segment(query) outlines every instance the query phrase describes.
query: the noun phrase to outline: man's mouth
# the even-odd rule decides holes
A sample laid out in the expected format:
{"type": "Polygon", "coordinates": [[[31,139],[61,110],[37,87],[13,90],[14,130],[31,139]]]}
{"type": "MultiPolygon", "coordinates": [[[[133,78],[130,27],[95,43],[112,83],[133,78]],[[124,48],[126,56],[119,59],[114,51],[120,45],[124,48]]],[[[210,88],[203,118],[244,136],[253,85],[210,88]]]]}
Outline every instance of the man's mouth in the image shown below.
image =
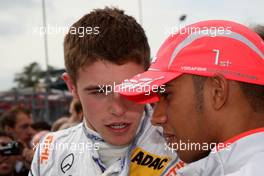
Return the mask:
{"type": "Polygon", "coordinates": [[[129,123],[111,123],[113,124],[105,125],[113,131],[116,132],[122,132],[126,131],[131,124],[129,123]]]}
{"type": "Polygon", "coordinates": [[[129,125],[125,123],[120,123],[122,124],[117,124],[109,125],[109,127],[116,129],[121,129],[126,127],[127,126],[129,125]]]}

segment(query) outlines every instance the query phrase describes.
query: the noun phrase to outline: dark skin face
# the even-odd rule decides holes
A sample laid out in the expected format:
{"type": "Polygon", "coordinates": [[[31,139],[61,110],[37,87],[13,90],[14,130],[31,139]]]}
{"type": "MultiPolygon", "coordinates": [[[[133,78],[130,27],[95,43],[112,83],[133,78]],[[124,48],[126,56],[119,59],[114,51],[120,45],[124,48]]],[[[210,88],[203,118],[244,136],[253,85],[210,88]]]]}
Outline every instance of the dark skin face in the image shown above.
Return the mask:
{"type": "MultiPolygon", "coordinates": [[[[264,126],[263,114],[257,114],[253,112],[248,102],[240,88],[238,82],[227,80],[221,75],[216,75],[205,80],[202,96],[202,101],[198,100],[191,75],[186,74],[175,79],[167,84],[166,91],[161,97],[161,99],[156,106],[152,120],[153,125],[161,125],[164,129],[165,137],[167,138],[167,142],[179,144],[181,143],[190,144],[199,143],[202,147],[205,143],[210,145],[224,142],[232,137],[249,130],[264,126]],[[197,103],[202,103],[202,110],[197,110],[197,103]]],[[[187,150],[177,150],[177,153],[182,160],[188,163],[196,161],[205,157],[211,152],[208,150],[188,147],[187,150]]]]}
{"type": "MultiPolygon", "coordinates": [[[[164,129],[164,133],[167,140],[172,146],[174,142],[179,146],[181,142],[187,144],[190,143],[201,143],[209,141],[210,134],[207,129],[207,125],[204,123],[206,118],[203,113],[196,111],[195,106],[195,93],[192,79],[190,75],[184,75],[168,83],[166,87],[166,91],[161,100],[156,106],[152,120],[152,124],[161,124],[164,129]]],[[[208,151],[203,151],[199,150],[193,151],[192,149],[186,150],[182,150],[178,149],[177,152],[181,159],[186,162],[190,162],[198,159],[202,156],[208,155],[208,151]]]]}

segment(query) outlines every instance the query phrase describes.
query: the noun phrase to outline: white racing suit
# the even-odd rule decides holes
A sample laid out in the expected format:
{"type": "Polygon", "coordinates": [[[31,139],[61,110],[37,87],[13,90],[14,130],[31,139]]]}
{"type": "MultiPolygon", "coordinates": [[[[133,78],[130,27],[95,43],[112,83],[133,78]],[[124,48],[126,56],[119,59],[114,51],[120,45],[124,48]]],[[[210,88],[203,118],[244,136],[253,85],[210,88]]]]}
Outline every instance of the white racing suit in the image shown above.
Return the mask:
{"type": "Polygon", "coordinates": [[[159,128],[151,125],[150,120],[150,116],[152,112],[150,106],[146,106],[144,116],[142,120],[136,136],[132,143],[126,147],[118,149],[118,147],[109,145],[103,140],[99,134],[87,128],[84,122],[74,127],[64,130],[48,134],[41,141],[36,150],[29,175],[40,176],[115,176],[119,175],[126,176],[159,176],[170,162],[174,161],[178,161],[176,154],[167,149],[165,142],[159,128]],[[116,158],[112,159],[110,164],[107,165],[103,163],[100,157],[100,147],[104,147],[107,148],[107,153],[113,154],[116,158]]]}
{"type": "MultiPolygon", "coordinates": [[[[225,144],[229,143],[230,145],[222,149],[218,150],[213,150],[207,157],[196,162],[191,163],[188,165],[176,171],[179,176],[264,176],[264,169],[263,165],[264,161],[264,128],[260,128],[247,132],[243,133],[225,142],[225,144]]],[[[176,164],[171,163],[171,166],[168,166],[162,175],[167,176],[174,176],[174,169],[177,168],[178,163],[176,164]]]]}

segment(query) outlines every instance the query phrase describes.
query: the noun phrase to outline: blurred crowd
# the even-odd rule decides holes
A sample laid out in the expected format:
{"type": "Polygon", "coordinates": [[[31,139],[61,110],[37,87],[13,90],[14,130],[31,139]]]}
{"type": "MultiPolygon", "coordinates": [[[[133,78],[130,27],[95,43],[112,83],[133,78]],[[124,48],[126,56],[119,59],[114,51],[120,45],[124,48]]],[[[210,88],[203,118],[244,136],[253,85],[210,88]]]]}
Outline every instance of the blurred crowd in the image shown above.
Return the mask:
{"type": "Polygon", "coordinates": [[[30,167],[34,154],[34,150],[36,149],[39,142],[47,133],[64,129],[71,127],[81,122],[83,117],[82,107],[79,101],[75,99],[73,99],[69,107],[69,117],[61,117],[52,124],[48,124],[47,122],[43,121],[38,121],[34,122],[32,119],[31,112],[27,109],[23,107],[19,106],[15,106],[1,114],[0,119],[0,176],[27,176],[29,172],[30,167]]]}

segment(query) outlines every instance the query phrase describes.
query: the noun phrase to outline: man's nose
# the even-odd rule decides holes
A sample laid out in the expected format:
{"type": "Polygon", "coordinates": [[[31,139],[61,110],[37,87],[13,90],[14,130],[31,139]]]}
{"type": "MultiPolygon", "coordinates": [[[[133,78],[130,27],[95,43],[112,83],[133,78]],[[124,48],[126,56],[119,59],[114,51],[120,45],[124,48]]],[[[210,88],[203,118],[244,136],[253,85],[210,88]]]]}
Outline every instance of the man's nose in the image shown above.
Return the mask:
{"type": "Polygon", "coordinates": [[[161,97],[159,102],[155,105],[154,110],[151,121],[152,125],[159,126],[165,124],[167,121],[167,117],[165,111],[166,113],[166,108],[164,98],[161,97]]]}
{"type": "Polygon", "coordinates": [[[124,101],[125,101],[123,97],[122,97],[117,93],[113,93],[111,100],[111,105],[109,106],[109,110],[112,115],[119,117],[119,116],[123,116],[127,110],[127,108],[124,101]]]}

